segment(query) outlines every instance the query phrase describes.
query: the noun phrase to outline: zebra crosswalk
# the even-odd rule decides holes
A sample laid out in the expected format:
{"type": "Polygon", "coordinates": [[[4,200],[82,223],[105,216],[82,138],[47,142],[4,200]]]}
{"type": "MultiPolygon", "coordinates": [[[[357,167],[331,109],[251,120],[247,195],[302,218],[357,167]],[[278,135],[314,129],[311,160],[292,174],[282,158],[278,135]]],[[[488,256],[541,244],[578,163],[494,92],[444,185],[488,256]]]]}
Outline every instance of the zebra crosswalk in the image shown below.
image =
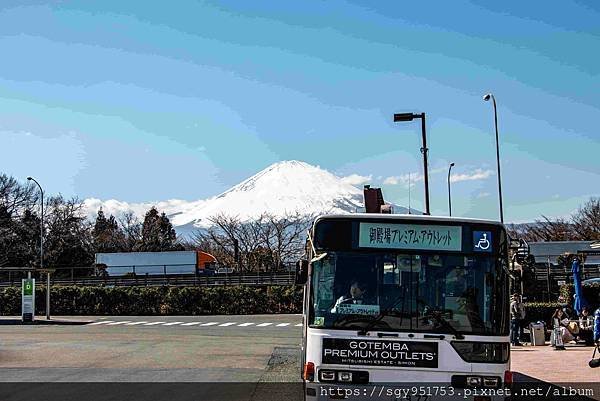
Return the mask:
{"type": "Polygon", "coordinates": [[[213,321],[208,319],[204,321],[153,321],[149,320],[143,321],[119,320],[101,320],[90,323],[86,326],[127,326],[146,327],[150,326],[159,327],[170,327],[201,328],[223,327],[238,328],[250,328],[254,327],[259,328],[297,328],[302,327],[302,323],[288,322],[278,322],[274,321],[270,322],[250,322],[228,321],[213,321]]]}

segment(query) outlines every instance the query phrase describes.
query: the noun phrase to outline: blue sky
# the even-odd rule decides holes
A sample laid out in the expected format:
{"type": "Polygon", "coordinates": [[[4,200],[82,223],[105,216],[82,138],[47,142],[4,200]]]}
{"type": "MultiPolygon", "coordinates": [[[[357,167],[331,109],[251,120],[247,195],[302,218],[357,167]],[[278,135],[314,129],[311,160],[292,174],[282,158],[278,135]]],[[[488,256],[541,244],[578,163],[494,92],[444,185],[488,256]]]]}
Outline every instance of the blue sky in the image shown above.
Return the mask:
{"type": "Polygon", "coordinates": [[[419,122],[393,124],[393,112],[427,112],[431,199],[433,213],[447,214],[447,167],[453,161],[453,215],[497,219],[498,208],[493,109],[481,96],[491,90],[498,101],[505,221],[529,221],[542,216],[567,216],[591,196],[600,195],[600,73],[600,5],[592,1],[537,2],[431,1],[412,2],[324,1],[283,2],[181,1],[176,5],[156,2],[88,1],[3,1],[0,6],[0,141],[2,145],[0,171],[21,178],[33,174],[50,193],[134,202],[179,199],[195,200],[213,196],[275,162],[294,158],[318,165],[358,185],[365,183],[383,187],[386,199],[404,205],[408,204],[407,174],[412,176],[411,205],[422,210],[422,194],[419,122]]]}

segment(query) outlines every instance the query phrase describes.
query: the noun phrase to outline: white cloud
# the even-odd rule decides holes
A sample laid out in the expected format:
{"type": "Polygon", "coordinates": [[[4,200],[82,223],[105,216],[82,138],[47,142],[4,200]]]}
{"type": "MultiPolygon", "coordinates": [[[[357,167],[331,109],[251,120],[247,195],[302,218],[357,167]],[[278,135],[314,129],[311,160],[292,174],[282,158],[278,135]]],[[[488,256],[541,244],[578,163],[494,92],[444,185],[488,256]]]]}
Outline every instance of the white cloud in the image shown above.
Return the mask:
{"type": "Polygon", "coordinates": [[[477,198],[482,198],[490,196],[490,193],[488,192],[482,192],[477,195],[477,198]]]}
{"type": "Polygon", "coordinates": [[[387,177],[383,182],[384,185],[397,185],[398,183],[398,178],[393,176],[389,177],[387,177]]]}
{"type": "Polygon", "coordinates": [[[402,185],[408,188],[410,182],[411,188],[415,183],[419,181],[423,181],[424,178],[422,174],[418,173],[408,173],[398,176],[391,176],[386,178],[383,182],[384,185],[402,185]]]}
{"type": "Polygon", "coordinates": [[[451,182],[471,181],[480,180],[485,180],[495,173],[491,170],[476,169],[470,173],[457,174],[453,174],[449,177],[451,182]]]}
{"type": "Polygon", "coordinates": [[[344,177],[341,178],[342,182],[352,185],[356,186],[364,184],[371,181],[372,179],[372,175],[367,176],[363,176],[356,174],[351,174],[351,175],[344,177]]]}
{"type": "Polygon", "coordinates": [[[112,215],[119,219],[127,212],[131,212],[140,219],[143,219],[147,211],[154,206],[160,213],[164,212],[168,216],[173,215],[176,220],[176,214],[194,209],[206,202],[205,200],[191,201],[191,202],[183,200],[173,199],[165,201],[142,203],[130,203],[112,199],[104,201],[96,198],[88,198],[83,201],[84,214],[89,219],[94,221],[101,206],[106,216],[112,215]]]}

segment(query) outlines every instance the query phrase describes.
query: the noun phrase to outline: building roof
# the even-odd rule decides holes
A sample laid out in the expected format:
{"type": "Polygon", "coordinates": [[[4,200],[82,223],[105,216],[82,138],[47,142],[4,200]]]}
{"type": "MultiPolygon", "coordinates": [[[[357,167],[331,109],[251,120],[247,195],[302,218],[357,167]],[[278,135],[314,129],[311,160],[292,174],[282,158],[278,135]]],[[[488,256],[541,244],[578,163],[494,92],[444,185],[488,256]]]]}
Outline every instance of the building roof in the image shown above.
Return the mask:
{"type": "MultiPolygon", "coordinates": [[[[600,249],[590,246],[598,243],[594,241],[549,241],[547,242],[535,242],[529,243],[530,249],[530,253],[535,257],[536,263],[549,263],[556,265],[558,256],[568,253],[576,254],[587,251],[600,251],[600,249]]],[[[589,255],[584,263],[588,264],[600,264],[600,255],[589,255]]]]}

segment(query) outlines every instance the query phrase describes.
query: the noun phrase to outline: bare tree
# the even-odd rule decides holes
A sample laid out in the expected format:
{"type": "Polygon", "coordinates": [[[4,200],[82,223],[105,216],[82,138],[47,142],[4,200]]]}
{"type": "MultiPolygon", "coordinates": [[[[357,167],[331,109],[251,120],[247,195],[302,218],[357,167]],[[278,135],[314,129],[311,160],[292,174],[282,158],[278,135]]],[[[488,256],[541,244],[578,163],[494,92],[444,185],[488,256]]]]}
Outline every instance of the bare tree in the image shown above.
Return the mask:
{"type": "Polygon", "coordinates": [[[137,243],[141,240],[142,232],[142,222],[135,216],[133,212],[127,211],[119,220],[119,224],[124,234],[124,242],[122,249],[129,252],[133,251],[137,243]]]}
{"type": "Polygon", "coordinates": [[[221,214],[214,216],[209,219],[212,224],[208,229],[196,232],[193,236],[192,241],[195,247],[213,254],[219,260],[220,264],[235,266],[237,262],[235,255],[235,244],[237,240],[242,271],[277,270],[282,264],[297,260],[303,252],[306,233],[313,219],[312,216],[306,216],[296,213],[281,217],[265,213],[257,218],[243,222],[236,216],[221,214]]]}
{"type": "Polygon", "coordinates": [[[600,198],[592,198],[581,207],[577,211],[572,218],[572,223],[574,230],[582,240],[600,240],[600,198]]]}
{"type": "Polygon", "coordinates": [[[552,219],[542,215],[543,220],[537,220],[533,223],[508,226],[509,234],[516,238],[522,238],[530,242],[543,241],[583,241],[600,240],[600,198],[591,198],[581,207],[567,219],[563,218],[552,219]]]}
{"type": "Polygon", "coordinates": [[[0,207],[6,210],[8,214],[15,217],[19,217],[22,212],[27,209],[33,209],[39,198],[38,188],[33,185],[27,185],[19,183],[16,179],[5,174],[1,173],[0,176],[0,207]]]}
{"type": "Polygon", "coordinates": [[[215,256],[221,265],[232,266],[236,266],[235,251],[235,242],[241,223],[237,217],[220,214],[214,216],[209,219],[211,226],[205,230],[198,230],[192,234],[191,242],[195,244],[196,248],[210,253],[215,256]]]}
{"type": "Polygon", "coordinates": [[[297,213],[293,213],[280,217],[269,215],[264,216],[265,224],[263,225],[265,232],[264,238],[265,243],[272,252],[274,256],[275,268],[279,268],[282,264],[291,262],[299,259],[303,252],[306,238],[306,234],[315,216],[308,216],[297,213]]]}
{"type": "Polygon", "coordinates": [[[48,266],[90,266],[93,262],[93,247],[91,233],[91,222],[87,221],[83,209],[83,203],[76,198],[69,199],[65,199],[60,195],[48,198],[46,209],[48,211],[46,219],[44,224],[47,229],[45,244],[45,251],[44,255],[48,266]]]}
{"type": "Polygon", "coordinates": [[[560,218],[553,220],[543,215],[543,220],[537,220],[536,224],[532,225],[528,231],[528,235],[531,241],[564,241],[579,240],[579,239],[568,220],[560,218]]]}

